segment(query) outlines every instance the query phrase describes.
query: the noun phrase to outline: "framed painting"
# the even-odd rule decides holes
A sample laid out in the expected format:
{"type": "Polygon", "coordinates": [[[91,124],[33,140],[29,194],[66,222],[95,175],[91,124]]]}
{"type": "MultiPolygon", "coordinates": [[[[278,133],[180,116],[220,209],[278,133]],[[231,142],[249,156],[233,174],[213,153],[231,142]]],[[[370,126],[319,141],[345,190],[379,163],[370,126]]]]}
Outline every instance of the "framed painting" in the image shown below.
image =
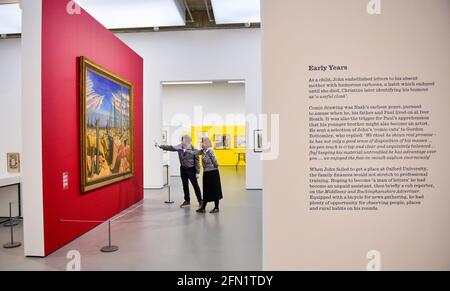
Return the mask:
{"type": "Polygon", "coordinates": [[[7,172],[10,173],[20,173],[20,154],[18,153],[7,153],[7,172]]]}
{"type": "Polygon", "coordinates": [[[235,136],[235,148],[246,148],[246,136],[242,135],[237,135],[239,136],[235,136]]]}
{"type": "Polygon", "coordinates": [[[133,87],[132,83],[118,76],[84,57],[80,57],[80,134],[81,156],[81,190],[85,192],[100,188],[129,178],[134,175],[134,142],[133,127],[134,123],[133,100],[133,87]]]}
{"type": "Polygon", "coordinates": [[[216,134],[215,137],[215,149],[222,150],[231,148],[230,139],[230,135],[216,134]]]}
{"type": "Polygon", "coordinates": [[[261,130],[255,130],[254,133],[254,151],[255,153],[259,153],[263,152],[263,131],[261,130]]]}

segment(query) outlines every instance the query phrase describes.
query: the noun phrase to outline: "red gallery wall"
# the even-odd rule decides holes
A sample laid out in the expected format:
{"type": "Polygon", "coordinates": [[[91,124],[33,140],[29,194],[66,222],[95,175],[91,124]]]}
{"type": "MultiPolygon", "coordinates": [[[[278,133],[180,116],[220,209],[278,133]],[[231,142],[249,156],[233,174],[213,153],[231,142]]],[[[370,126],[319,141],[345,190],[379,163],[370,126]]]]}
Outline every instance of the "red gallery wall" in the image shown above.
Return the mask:
{"type": "Polygon", "coordinates": [[[81,14],[69,14],[66,9],[68,0],[43,0],[42,53],[42,129],[43,151],[43,187],[45,250],[46,256],[97,225],[90,223],[77,223],[61,222],[61,219],[92,220],[105,220],[143,199],[143,59],[83,10],[81,14]],[[134,83],[134,104],[135,120],[134,124],[135,176],[130,179],[86,193],[80,192],[80,147],[78,69],[77,60],[78,56],[84,56],[120,76],[134,83]],[[69,173],[69,189],[63,190],[63,172],[69,173]]]}

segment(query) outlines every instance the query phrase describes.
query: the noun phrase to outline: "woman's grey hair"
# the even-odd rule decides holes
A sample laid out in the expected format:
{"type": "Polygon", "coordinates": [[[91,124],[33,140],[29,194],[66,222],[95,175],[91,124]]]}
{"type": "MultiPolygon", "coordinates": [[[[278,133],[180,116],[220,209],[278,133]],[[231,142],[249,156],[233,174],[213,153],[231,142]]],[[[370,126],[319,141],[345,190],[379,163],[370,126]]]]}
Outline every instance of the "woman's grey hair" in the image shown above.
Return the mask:
{"type": "Polygon", "coordinates": [[[205,137],[203,137],[202,140],[203,147],[206,149],[212,148],[212,143],[210,139],[211,138],[205,137]]]}

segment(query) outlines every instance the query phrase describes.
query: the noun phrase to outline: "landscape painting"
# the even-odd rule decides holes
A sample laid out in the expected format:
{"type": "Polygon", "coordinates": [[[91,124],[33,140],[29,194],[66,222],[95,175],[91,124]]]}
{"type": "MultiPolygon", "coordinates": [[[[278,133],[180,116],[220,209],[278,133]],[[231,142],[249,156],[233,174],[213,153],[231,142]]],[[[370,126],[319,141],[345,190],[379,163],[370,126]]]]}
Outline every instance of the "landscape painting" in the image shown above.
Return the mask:
{"type": "Polygon", "coordinates": [[[133,140],[133,88],[132,84],[90,61],[82,57],[80,61],[81,103],[81,145],[82,149],[81,158],[81,165],[82,191],[85,192],[127,179],[133,176],[133,159],[134,155],[133,140]]]}

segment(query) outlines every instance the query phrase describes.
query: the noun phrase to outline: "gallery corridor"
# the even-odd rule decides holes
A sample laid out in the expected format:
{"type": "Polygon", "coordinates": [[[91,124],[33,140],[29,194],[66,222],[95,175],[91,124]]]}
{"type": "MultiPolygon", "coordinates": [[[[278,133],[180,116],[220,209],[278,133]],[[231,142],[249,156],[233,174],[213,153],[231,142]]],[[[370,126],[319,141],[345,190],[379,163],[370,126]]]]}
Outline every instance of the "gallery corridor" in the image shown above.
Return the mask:
{"type": "MultiPolygon", "coordinates": [[[[23,257],[23,247],[12,250],[0,249],[0,270],[66,270],[66,265],[70,260],[66,258],[69,251],[75,250],[81,253],[81,270],[93,270],[262,270],[261,254],[262,250],[262,191],[245,191],[245,169],[221,168],[224,197],[221,204],[221,213],[217,215],[209,214],[197,214],[195,203],[188,209],[180,209],[178,204],[182,202],[181,180],[177,177],[171,177],[172,196],[176,203],[169,206],[163,203],[167,198],[167,189],[145,191],[145,199],[141,206],[135,205],[129,209],[136,209],[116,220],[112,225],[112,241],[121,248],[118,252],[107,254],[100,252],[100,248],[107,244],[107,224],[102,224],[44,259],[23,257]]],[[[9,228],[0,227],[0,243],[8,242],[9,228]]],[[[17,240],[23,241],[22,235],[22,225],[16,227],[17,240]]]]}

